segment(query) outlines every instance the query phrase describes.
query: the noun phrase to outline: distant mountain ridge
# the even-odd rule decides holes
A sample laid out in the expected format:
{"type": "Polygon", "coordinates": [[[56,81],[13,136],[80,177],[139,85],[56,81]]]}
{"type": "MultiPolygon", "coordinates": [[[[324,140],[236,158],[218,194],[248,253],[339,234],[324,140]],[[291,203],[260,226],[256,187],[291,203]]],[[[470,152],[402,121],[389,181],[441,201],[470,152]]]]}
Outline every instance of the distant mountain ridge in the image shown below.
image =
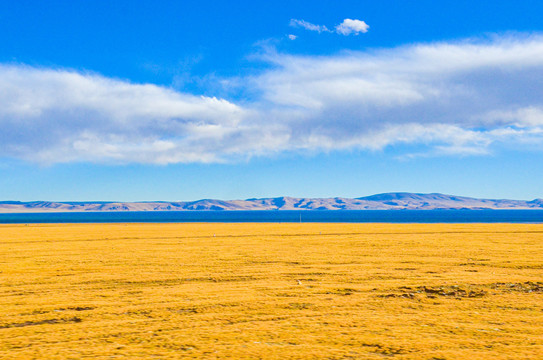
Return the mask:
{"type": "Polygon", "coordinates": [[[427,194],[398,192],[396,193],[386,193],[357,198],[299,198],[287,197],[265,198],[255,198],[243,200],[227,200],[205,199],[188,202],[106,202],[102,201],[90,202],[60,202],[38,201],[30,202],[8,201],[0,201],[0,213],[47,212],[89,212],[112,211],[180,211],[203,210],[211,211],[238,210],[432,210],[441,209],[445,210],[474,209],[543,209],[543,199],[535,199],[530,201],[501,199],[481,199],[435,193],[427,194]]]}

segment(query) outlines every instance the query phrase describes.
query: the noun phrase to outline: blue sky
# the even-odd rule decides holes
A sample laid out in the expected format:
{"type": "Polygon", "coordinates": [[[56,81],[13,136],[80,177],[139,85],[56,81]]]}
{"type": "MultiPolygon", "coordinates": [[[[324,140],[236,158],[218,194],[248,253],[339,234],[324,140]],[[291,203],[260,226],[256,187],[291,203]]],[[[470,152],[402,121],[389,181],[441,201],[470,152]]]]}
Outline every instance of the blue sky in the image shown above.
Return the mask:
{"type": "Polygon", "coordinates": [[[139,1],[23,1],[0,1],[0,200],[120,200],[193,200],[203,198],[231,199],[276,196],[323,197],[357,197],[388,191],[438,192],[479,197],[531,199],[543,196],[543,97],[543,3],[539,1],[272,1],[163,1],[155,3],[139,1]]]}

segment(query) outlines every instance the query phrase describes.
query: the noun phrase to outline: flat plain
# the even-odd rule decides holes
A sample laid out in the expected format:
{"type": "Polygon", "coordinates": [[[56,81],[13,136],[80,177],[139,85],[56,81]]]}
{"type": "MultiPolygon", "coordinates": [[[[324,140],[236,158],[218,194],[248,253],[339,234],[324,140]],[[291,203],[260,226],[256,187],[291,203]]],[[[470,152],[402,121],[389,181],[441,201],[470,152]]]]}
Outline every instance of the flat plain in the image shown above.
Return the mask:
{"type": "Polygon", "coordinates": [[[543,359],[543,225],[535,224],[217,224],[194,223],[190,224],[86,224],[0,225],[0,358],[17,359],[221,358],[306,359],[543,359]]]}

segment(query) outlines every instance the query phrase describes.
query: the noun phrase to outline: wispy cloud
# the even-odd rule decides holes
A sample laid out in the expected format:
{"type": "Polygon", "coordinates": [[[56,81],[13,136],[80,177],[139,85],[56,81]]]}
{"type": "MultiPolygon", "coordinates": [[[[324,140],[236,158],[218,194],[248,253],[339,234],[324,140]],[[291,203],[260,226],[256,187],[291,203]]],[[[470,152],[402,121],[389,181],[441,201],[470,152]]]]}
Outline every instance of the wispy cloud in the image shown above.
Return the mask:
{"type": "Polygon", "coordinates": [[[270,67],[258,75],[237,80],[252,97],[232,100],[200,96],[150,84],[139,84],[71,70],[39,68],[20,65],[0,65],[0,157],[18,158],[45,163],[78,161],[140,163],[216,162],[295,151],[340,151],[345,149],[380,150],[392,145],[416,146],[418,154],[423,147],[429,155],[469,155],[490,153],[497,146],[543,150],[543,84],[543,37],[518,35],[487,40],[469,40],[451,43],[420,44],[368,52],[351,52],[328,56],[299,56],[277,53],[266,54],[270,67]]]}
{"type": "Polygon", "coordinates": [[[360,33],[367,33],[370,26],[363,21],[355,19],[346,19],[340,24],[336,26],[334,31],[330,30],[326,26],[322,25],[318,25],[305,21],[306,20],[291,19],[290,24],[291,27],[300,27],[310,31],[314,31],[319,33],[326,32],[330,33],[334,32],[342,35],[347,36],[352,34],[357,35],[360,33]]]}
{"type": "Polygon", "coordinates": [[[313,31],[321,33],[322,32],[331,32],[326,26],[320,25],[316,25],[306,21],[302,20],[295,19],[291,19],[290,24],[291,27],[300,27],[305,29],[306,30],[313,31]]]}

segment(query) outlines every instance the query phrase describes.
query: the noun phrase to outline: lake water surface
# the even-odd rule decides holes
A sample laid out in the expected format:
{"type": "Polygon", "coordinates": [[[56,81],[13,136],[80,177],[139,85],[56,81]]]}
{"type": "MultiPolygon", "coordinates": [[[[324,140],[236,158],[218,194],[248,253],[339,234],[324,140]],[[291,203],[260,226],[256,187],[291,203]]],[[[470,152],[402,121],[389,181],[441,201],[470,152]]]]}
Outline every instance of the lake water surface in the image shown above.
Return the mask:
{"type": "Polygon", "coordinates": [[[0,214],[0,223],[113,223],[136,222],[277,222],[313,222],[317,223],[336,222],[361,223],[377,222],[386,223],[529,223],[543,223],[543,210],[372,210],[298,211],[173,211],[133,212],[77,212],[55,213],[32,213],[0,214]]]}

